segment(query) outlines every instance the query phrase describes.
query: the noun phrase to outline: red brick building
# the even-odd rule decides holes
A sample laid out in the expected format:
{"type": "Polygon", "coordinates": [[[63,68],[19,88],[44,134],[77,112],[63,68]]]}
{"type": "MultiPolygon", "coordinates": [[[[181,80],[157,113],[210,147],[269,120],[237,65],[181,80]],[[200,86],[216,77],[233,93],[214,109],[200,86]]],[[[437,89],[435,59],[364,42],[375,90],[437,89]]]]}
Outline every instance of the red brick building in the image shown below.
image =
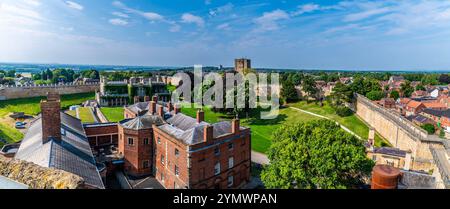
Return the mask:
{"type": "Polygon", "coordinates": [[[240,127],[238,118],[230,122],[221,122],[213,124],[209,124],[203,121],[203,112],[197,112],[197,120],[180,113],[176,114],[167,120],[167,123],[161,126],[154,126],[155,146],[155,177],[163,184],[165,188],[192,188],[196,189],[227,188],[238,188],[246,183],[250,180],[251,153],[250,146],[250,129],[242,127],[240,127]]]}
{"type": "Polygon", "coordinates": [[[239,188],[250,180],[251,155],[251,136],[249,128],[241,127],[238,119],[211,124],[204,122],[204,111],[198,111],[196,119],[180,113],[179,107],[174,109],[169,102],[166,107],[157,104],[155,99],[150,102],[137,103],[126,108],[128,119],[120,122],[118,126],[119,141],[118,139],[119,154],[123,156],[125,173],[134,176],[141,176],[152,175],[166,188],[186,188],[193,189],[220,188],[239,188]],[[134,113],[137,117],[131,118],[134,113]]]}

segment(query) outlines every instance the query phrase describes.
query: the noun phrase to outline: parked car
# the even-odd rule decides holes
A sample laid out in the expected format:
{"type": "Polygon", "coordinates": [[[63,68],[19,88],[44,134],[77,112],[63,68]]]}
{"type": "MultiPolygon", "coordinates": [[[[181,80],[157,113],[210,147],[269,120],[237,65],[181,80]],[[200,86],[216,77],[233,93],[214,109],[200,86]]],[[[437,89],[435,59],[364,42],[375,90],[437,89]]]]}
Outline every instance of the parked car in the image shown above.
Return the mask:
{"type": "Polygon", "coordinates": [[[15,124],[15,128],[18,129],[22,129],[26,128],[26,124],[28,123],[25,122],[16,122],[15,124]]]}

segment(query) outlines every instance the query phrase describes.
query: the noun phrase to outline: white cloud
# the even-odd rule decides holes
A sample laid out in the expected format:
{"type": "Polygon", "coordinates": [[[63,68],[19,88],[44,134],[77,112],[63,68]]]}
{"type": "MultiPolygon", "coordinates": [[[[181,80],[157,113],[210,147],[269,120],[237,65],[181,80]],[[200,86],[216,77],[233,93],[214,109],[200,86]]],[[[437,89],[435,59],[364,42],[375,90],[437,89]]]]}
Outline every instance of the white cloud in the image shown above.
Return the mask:
{"type": "Polygon", "coordinates": [[[179,32],[181,30],[181,26],[177,24],[173,24],[170,28],[169,31],[172,32],[179,32]]]}
{"type": "Polygon", "coordinates": [[[40,6],[41,4],[42,3],[38,0],[24,0],[25,3],[33,6],[40,6]]]}
{"type": "Polygon", "coordinates": [[[205,21],[201,17],[193,15],[189,13],[184,13],[181,18],[183,20],[180,22],[187,23],[193,23],[195,24],[199,27],[204,27],[205,23],[205,21]]]}
{"type": "Polygon", "coordinates": [[[311,3],[310,4],[306,4],[298,6],[298,10],[292,13],[291,15],[296,16],[301,15],[307,13],[313,12],[319,10],[320,10],[320,5],[311,3]]]}
{"type": "Polygon", "coordinates": [[[128,25],[128,21],[124,20],[126,19],[115,18],[114,19],[110,19],[109,22],[110,23],[114,25],[121,26],[123,26],[128,25]]]}
{"type": "Polygon", "coordinates": [[[374,16],[384,14],[392,11],[392,9],[388,7],[385,7],[381,8],[377,8],[364,11],[347,15],[344,19],[344,21],[349,22],[358,21],[366,19],[374,16]]]}
{"type": "Polygon", "coordinates": [[[161,15],[157,13],[151,12],[143,12],[141,13],[137,13],[139,14],[145,18],[151,21],[163,21],[164,19],[165,18],[161,15]]]}
{"type": "Polygon", "coordinates": [[[279,29],[279,26],[277,21],[282,20],[289,19],[289,16],[285,11],[278,9],[271,12],[265,12],[262,16],[255,19],[254,18],[254,22],[258,25],[258,31],[270,31],[279,29]]]}
{"type": "Polygon", "coordinates": [[[126,14],[121,12],[112,12],[112,15],[122,18],[129,18],[129,15],[126,14]]]}
{"type": "Polygon", "coordinates": [[[225,23],[218,25],[216,28],[216,29],[221,30],[230,30],[231,28],[229,23],[225,23]]]}
{"type": "Polygon", "coordinates": [[[77,10],[81,10],[80,11],[84,9],[84,8],[81,4],[71,1],[65,1],[66,5],[70,8],[77,10]]]}
{"type": "Polygon", "coordinates": [[[229,12],[233,10],[234,6],[232,3],[228,3],[224,5],[210,10],[209,13],[211,16],[215,16],[222,13],[229,12]]]}

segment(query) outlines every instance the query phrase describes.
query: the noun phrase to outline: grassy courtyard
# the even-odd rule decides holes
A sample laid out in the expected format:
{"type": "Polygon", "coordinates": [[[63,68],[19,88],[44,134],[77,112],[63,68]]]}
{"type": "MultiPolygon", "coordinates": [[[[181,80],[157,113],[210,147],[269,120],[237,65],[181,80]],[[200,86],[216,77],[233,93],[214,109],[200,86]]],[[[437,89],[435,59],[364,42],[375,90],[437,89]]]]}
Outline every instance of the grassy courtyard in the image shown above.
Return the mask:
{"type": "MultiPolygon", "coordinates": [[[[0,101],[0,121],[7,121],[9,113],[16,112],[23,112],[28,115],[37,116],[40,112],[40,101],[46,97],[34,97],[32,98],[28,98],[16,99],[0,101]]],[[[0,138],[10,143],[19,141],[23,138],[23,134],[19,131],[14,128],[13,123],[0,122],[0,138]]],[[[73,105],[80,104],[87,100],[94,99],[95,95],[94,93],[82,93],[78,94],[62,95],[61,98],[61,108],[66,109],[73,105]]],[[[5,143],[0,142],[0,147],[5,143]]]]}
{"type": "Polygon", "coordinates": [[[94,123],[96,122],[92,113],[89,107],[80,107],[79,109],[78,107],[78,111],[79,119],[84,123],[94,123]]]}
{"type": "MultiPolygon", "coordinates": [[[[24,112],[27,114],[36,116],[40,111],[40,101],[46,97],[34,97],[30,98],[14,99],[10,100],[0,101],[0,117],[4,117],[13,112],[24,112]]],[[[91,100],[95,98],[95,93],[81,93],[79,94],[61,95],[61,108],[66,109],[73,105],[80,104],[87,100],[91,100]]]]}
{"type": "Polygon", "coordinates": [[[102,111],[100,112],[102,112],[109,122],[118,122],[124,119],[124,108],[122,107],[103,107],[99,109],[102,111]]]}
{"type": "MultiPolygon", "coordinates": [[[[304,101],[295,103],[289,104],[289,106],[296,107],[300,109],[324,116],[338,122],[342,125],[348,128],[352,131],[357,135],[364,139],[368,138],[369,129],[367,125],[360,119],[356,115],[352,115],[347,117],[341,117],[337,115],[332,107],[325,102],[323,107],[320,107],[320,105],[313,102],[308,103],[304,101]]],[[[389,146],[389,143],[384,140],[384,139],[377,134],[375,136],[375,146],[389,146]]]]}
{"type": "Polygon", "coordinates": [[[8,143],[12,143],[20,141],[23,137],[24,135],[13,127],[11,127],[6,124],[0,123],[0,148],[5,144],[2,140],[6,141],[8,143]]]}
{"type": "MultiPolygon", "coordinates": [[[[280,110],[280,112],[277,118],[269,120],[255,119],[241,119],[241,125],[251,128],[252,136],[252,149],[258,152],[265,153],[269,147],[271,142],[270,141],[273,132],[282,125],[286,123],[291,123],[301,121],[307,121],[316,119],[320,119],[314,116],[291,109],[285,108],[280,110]]],[[[222,113],[217,113],[213,112],[210,108],[204,107],[203,109],[205,113],[205,121],[211,123],[227,120],[231,120],[231,117],[222,113]]],[[[182,108],[182,112],[187,115],[192,117],[196,117],[197,108],[182,108]]]]}

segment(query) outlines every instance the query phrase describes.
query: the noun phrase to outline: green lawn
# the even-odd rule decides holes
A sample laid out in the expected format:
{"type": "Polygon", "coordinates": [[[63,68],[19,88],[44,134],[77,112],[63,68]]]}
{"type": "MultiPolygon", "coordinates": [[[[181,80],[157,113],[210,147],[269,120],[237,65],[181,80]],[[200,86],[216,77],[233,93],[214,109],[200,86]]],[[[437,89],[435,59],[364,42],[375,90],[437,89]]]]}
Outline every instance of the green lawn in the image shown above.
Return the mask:
{"type": "MultiPolygon", "coordinates": [[[[16,99],[10,100],[0,101],[0,117],[6,116],[12,112],[24,112],[30,115],[37,115],[40,111],[40,101],[46,97],[33,97],[31,98],[16,99]]],[[[78,94],[62,95],[61,98],[61,108],[66,109],[73,105],[80,104],[86,100],[90,100],[95,98],[95,93],[82,93],[78,94]]]]}
{"type": "MultiPolygon", "coordinates": [[[[355,115],[350,116],[346,117],[341,117],[336,115],[332,107],[325,102],[323,107],[321,107],[317,104],[313,102],[308,103],[304,101],[293,103],[288,106],[296,107],[300,109],[312,112],[332,119],[338,122],[342,125],[348,128],[363,139],[367,139],[369,130],[368,126],[361,120],[355,115]]],[[[376,133],[375,140],[375,146],[390,146],[389,143],[377,134],[376,133]]]]}
{"type": "Polygon", "coordinates": [[[250,120],[242,119],[242,125],[246,126],[251,128],[252,136],[252,149],[258,152],[265,153],[268,149],[271,143],[272,133],[284,124],[290,124],[298,122],[305,122],[313,120],[320,119],[318,117],[298,111],[288,108],[280,109],[279,116],[275,119],[268,120],[258,119],[248,119],[250,120]]]}
{"type": "Polygon", "coordinates": [[[76,118],[77,118],[76,111],[74,110],[69,110],[71,111],[66,111],[65,113],[70,115],[76,118]]]}
{"type": "MultiPolygon", "coordinates": [[[[13,127],[8,126],[4,124],[0,123],[0,138],[5,140],[9,143],[13,143],[21,140],[22,138],[23,140],[23,134],[17,130],[13,127]]],[[[4,143],[0,141],[0,149],[4,144],[4,143]]]]}
{"type": "Polygon", "coordinates": [[[124,119],[124,108],[122,107],[104,107],[100,108],[101,111],[107,119],[108,121],[113,122],[118,122],[124,119]]]}
{"type": "Polygon", "coordinates": [[[96,122],[92,113],[89,107],[82,107],[78,108],[79,119],[84,123],[94,123],[96,122]]]}
{"type": "MultiPolygon", "coordinates": [[[[226,120],[230,120],[230,116],[229,116],[225,114],[213,112],[209,107],[203,107],[203,110],[205,114],[205,121],[209,123],[214,123],[226,120]]],[[[193,107],[189,108],[183,107],[181,111],[185,114],[192,117],[196,118],[196,114],[198,110],[198,109],[193,107]]]]}

